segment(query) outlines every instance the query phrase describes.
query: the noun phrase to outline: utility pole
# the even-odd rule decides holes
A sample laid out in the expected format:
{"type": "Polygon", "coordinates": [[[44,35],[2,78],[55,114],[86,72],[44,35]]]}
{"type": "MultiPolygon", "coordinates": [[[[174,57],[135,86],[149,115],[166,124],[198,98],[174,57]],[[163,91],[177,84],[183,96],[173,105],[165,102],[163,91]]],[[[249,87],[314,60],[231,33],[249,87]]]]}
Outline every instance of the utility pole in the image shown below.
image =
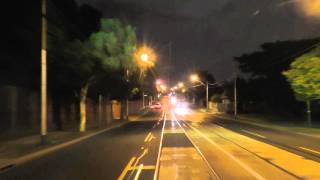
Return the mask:
{"type": "MultiPolygon", "coordinates": [[[[170,40],[169,45],[169,61],[170,63],[168,64],[172,65],[172,61],[171,63],[172,59],[172,43],[170,40]]],[[[168,72],[168,80],[170,83],[170,77],[171,79],[170,72],[171,74],[171,69],[169,67],[168,72]]]]}
{"type": "Polygon", "coordinates": [[[46,0],[41,0],[41,127],[40,134],[41,132],[40,139],[40,140],[43,145],[46,141],[47,131],[47,16],[46,18],[47,14],[46,0]]]}
{"type": "Polygon", "coordinates": [[[129,101],[127,97],[126,100],[126,120],[129,120],[129,101]]]}
{"type": "Polygon", "coordinates": [[[206,81],[206,106],[207,112],[209,109],[209,88],[208,81],[206,81]]]}
{"type": "Polygon", "coordinates": [[[102,95],[99,95],[98,97],[99,101],[98,99],[99,102],[98,107],[98,120],[99,122],[98,123],[100,128],[102,124],[102,103],[103,99],[102,95]]]}
{"type": "Polygon", "coordinates": [[[236,121],[237,117],[237,76],[235,76],[234,85],[234,118],[236,121]]]}
{"type": "MultiPolygon", "coordinates": [[[[127,95],[126,100],[126,120],[129,120],[129,102],[128,98],[129,98],[127,95]]],[[[126,72],[126,77],[127,79],[126,80],[128,84],[129,81],[129,69],[127,69],[126,72]]]]}
{"type": "Polygon", "coordinates": [[[143,108],[145,108],[145,95],[143,91],[142,94],[143,98],[142,96],[143,103],[143,108]]]}
{"type": "Polygon", "coordinates": [[[311,109],[311,103],[309,99],[307,102],[306,100],[307,110],[307,123],[310,128],[312,125],[311,109]]]}

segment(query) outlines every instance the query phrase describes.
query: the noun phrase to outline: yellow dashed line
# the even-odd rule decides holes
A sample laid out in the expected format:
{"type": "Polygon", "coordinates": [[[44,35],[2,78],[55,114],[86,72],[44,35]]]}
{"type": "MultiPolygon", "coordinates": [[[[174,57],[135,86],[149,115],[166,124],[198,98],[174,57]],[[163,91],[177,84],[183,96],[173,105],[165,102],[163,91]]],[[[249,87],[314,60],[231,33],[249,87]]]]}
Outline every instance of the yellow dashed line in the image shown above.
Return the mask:
{"type": "Polygon", "coordinates": [[[124,169],[121,174],[118,178],[118,180],[123,180],[125,176],[131,167],[132,163],[135,161],[136,157],[132,157],[124,169]]]}
{"type": "Polygon", "coordinates": [[[151,134],[151,133],[150,131],[144,140],[144,142],[147,142],[149,138],[149,137],[151,134]]]}

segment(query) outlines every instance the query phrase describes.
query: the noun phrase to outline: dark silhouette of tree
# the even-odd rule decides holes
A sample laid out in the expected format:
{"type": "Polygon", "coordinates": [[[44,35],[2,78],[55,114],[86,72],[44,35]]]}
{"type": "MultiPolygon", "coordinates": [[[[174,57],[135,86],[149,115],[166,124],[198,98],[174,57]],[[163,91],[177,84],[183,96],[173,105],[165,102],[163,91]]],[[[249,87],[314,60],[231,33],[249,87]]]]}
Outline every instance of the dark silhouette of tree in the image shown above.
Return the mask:
{"type": "Polygon", "coordinates": [[[239,84],[239,92],[243,88],[248,91],[247,95],[239,96],[239,100],[244,99],[248,104],[251,101],[258,103],[263,107],[264,111],[279,113],[296,113],[301,111],[302,104],[296,101],[293,93],[288,82],[282,74],[283,71],[289,68],[290,63],[297,57],[304,53],[309,51],[314,48],[319,41],[319,39],[312,39],[310,40],[288,41],[261,44],[261,50],[250,54],[245,54],[239,57],[235,57],[235,61],[239,63],[239,67],[242,72],[249,74],[249,81],[242,87],[239,84]],[[253,99],[245,96],[251,96],[255,98],[253,99]]]}

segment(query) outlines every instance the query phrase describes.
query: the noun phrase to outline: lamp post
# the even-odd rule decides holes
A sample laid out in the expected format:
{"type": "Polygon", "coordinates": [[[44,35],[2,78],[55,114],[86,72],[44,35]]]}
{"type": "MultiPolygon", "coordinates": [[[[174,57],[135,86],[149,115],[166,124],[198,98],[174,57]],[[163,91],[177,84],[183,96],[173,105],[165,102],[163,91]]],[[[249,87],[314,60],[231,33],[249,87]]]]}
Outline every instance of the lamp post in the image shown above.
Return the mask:
{"type": "Polygon", "coordinates": [[[142,92],[142,96],[143,100],[142,98],[143,101],[142,105],[144,109],[145,107],[145,96],[144,92],[142,92]]]}
{"type": "MultiPolygon", "coordinates": [[[[155,64],[156,59],[157,59],[156,55],[152,49],[146,46],[142,46],[135,52],[134,57],[135,60],[137,64],[141,70],[141,74],[143,74],[143,72],[149,68],[152,68],[155,64]]],[[[145,94],[142,86],[142,92],[143,108],[145,108],[145,94]]]]}
{"type": "Polygon", "coordinates": [[[209,110],[209,91],[208,82],[207,80],[205,84],[206,86],[206,109],[209,110]]]}
{"type": "Polygon", "coordinates": [[[236,121],[237,117],[237,77],[236,75],[234,82],[234,118],[236,121]]]}
{"type": "Polygon", "coordinates": [[[46,0],[42,0],[41,3],[41,121],[40,140],[43,145],[46,141],[47,131],[47,21],[46,17],[47,13],[46,4],[46,0]]]}
{"type": "Polygon", "coordinates": [[[185,85],[181,82],[179,82],[178,85],[179,88],[183,88],[184,86],[185,85]]]}
{"type": "Polygon", "coordinates": [[[191,82],[198,82],[202,85],[205,86],[206,92],[206,109],[209,110],[209,85],[216,85],[216,83],[212,84],[210,84],[206,79],[205,83],[201,81],[198,75],[196,74],[192,74],[190,77],[191,82]]]}

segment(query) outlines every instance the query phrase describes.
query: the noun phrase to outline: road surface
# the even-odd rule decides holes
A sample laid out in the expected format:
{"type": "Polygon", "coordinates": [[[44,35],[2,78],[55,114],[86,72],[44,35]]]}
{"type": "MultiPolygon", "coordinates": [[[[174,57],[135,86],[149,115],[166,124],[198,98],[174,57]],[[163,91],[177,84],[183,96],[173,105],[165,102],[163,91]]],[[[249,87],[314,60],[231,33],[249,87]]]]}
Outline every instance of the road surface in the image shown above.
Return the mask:
{"type": "Polygon", "coordinates": [[[176,115],[172,110],[166,112],[147,114],[142,118],[132,121],[121,127],[106,132],[69,147],[10,169],[0,174],[0,179],[53,180],[66,180],[75,179],[79,180],[132,179],[222,179],[282,179],[320,179],[319,146],[319,139],[290,134],[217,118],[193,110],[189,115],[183,116],[176,115]]]}

